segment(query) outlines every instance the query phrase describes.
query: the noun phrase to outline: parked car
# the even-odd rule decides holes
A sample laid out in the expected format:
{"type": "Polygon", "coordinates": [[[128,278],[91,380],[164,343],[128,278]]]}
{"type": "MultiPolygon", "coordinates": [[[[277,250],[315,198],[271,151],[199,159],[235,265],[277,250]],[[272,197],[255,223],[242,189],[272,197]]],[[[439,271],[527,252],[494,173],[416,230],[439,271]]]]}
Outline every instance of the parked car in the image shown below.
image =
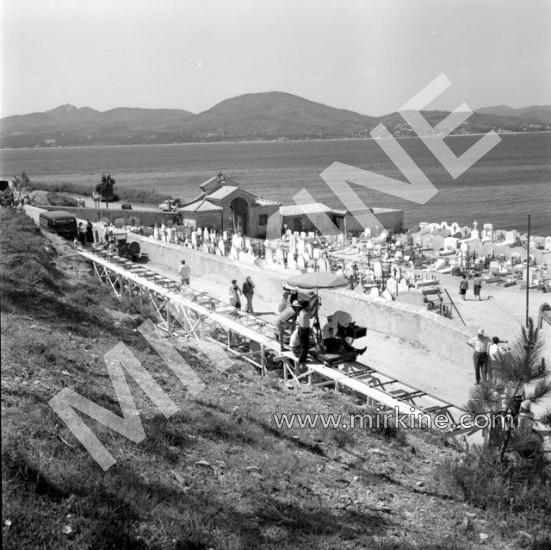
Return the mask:
{"type": "Polygon", "coordinates": [[[127,203],[125,203],[121,205],[121,209],[126,210],[132,210],[132,205],[127,203]]]}
{"type": "Polygon", "coordinates": [[[168,199],[159,204],[159,209],[163,211],[168,212],[174,211],[181,206],[181,202],[180,199],[168,199]]]}
{"type": "Polygon", "coordinates": [[[40,227],[46,230],[57,234],[68,239],[72,240],[77,237],[77,221],[74,215],[63,211],[48,211],[40,213],[39,220],[40,227]]]}

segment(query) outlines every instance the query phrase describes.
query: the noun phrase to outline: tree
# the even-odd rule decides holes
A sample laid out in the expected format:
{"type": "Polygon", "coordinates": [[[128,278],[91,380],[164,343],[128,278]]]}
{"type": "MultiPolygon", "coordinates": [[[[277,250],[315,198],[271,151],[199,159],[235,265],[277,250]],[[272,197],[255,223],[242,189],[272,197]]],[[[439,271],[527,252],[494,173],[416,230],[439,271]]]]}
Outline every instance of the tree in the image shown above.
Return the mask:
{"type": "Polygon", "coordinates": [[[114,178],[113,179],[109,173],[107,176],[103,173],[100,183],[95,186],[95,191],[100,194],[102,200],[106,202],[106,207],[108,207],[108,201],[114,200],[114,195],[113,190],[116,182],[114,178]]]}
{"type": "MultiPolygon", "coordinates": [[[[520,335],[514,343],[509,353],[501,355],[500,359],[493,363],[493,376],[491,381],[475,386],[471,391],[468,407],[472,414],[487,414],[493,418],[498,417],[506,420],[518,415],[519,400],[528,399],[534,403],[551,393],[551,382],[548,378],[549,372],[542,354],[544,345],[543,338],[539,330],[535,328],[533,319],[529,318],[528,327],[522,327],[520,335]],[[527,393],[527,385],[532,387],[527,393]]],[[[490,437],[490,442],[500,447],[500,457],[502,462],[510,445],[523,457],[530,448],[535,455],[542,446],[536,444],[539,439],[532,437],[520,438],[514,430],[514,424],[510,422],[505,422],[501,430],[494,434],[494,438],[490,437]]],[[[541,418],[539,422],[546,422],[547,418],[541,418]]]]}

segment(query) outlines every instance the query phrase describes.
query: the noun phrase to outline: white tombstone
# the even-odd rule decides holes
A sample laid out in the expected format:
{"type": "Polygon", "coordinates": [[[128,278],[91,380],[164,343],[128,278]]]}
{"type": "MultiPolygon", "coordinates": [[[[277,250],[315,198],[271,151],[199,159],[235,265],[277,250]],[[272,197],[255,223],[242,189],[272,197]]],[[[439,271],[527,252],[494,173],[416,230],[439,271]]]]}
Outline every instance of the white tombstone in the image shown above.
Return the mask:
{"type": "Polygon", "coordinates": [[[291,234],[290,236],[289,234],[289,251],[294,254],[296,251],[296,240],[295,236],[291,234]]]}
{"type": "Polygon", "coordinates": [[[305,264],[304,259],[302,255],[299,255],[297,261],[297,266],[299,270],[304,270],[305,268],[305,264]]]}
{"type": "Polygon", "coordinates": [[[467,243],[465,242],[463,242],[460,246],[460,251],[464,254],[465,254],[469,251],[469,247],[467,243]]]}
{"type": "Polygon", "coordinates": [[[270,248],[266,248],[265,255],[265,257],[267,264],[273,264],[274,260],[273,259],[273,254],[271,249],[270,248]]]}
{"type": "Polygon", "coordinates": [[[379,296],[379,289],[376,287],[372,287],[369,293],[370,296],[376,298],[380,297],[379,296]]]}
{"type": "Polygon", "coordinates": [[[357,246],[358,242],[358,241],[357,237],[353,237],[352,240],[352,246],[357,246]]]}
{"type": "Polygon", "coordinates": [[[242,249],[243,247],[243,237],[242,239],[241,235],[237,235],[235,244],[237,249],[242,249]]]}
{"type": "Polygon", "coordinates": [[[319,260],[320,258],[320,250],[319,248],[315,248],[314,247],[312,256],[315,260],[319,260]]]}
{"type": "Polygon", "coordinates": [[[397,293],[398,284],[395,278],[391,277],[387,280],[386,285],[386,290],[391,294],[392,298],[395,298],[397,293]]]}
{"type": "Polygon", "coordinates": [[[223,231],[222,237],[225,242],[227,239],[227,231],[223,231]]]}
{"type": "Polygon", "coordinates": [[[386,300],[391,301],[393,300],[392,294],[389,291],[385,289],[382,293],[380,297],[386,300]]]}
{"type": "Polygon", "coordinates": [[[457,249],[458,239],[454,237],[445,237],[444,240],[444,248],[447,249],[455,250],[457,249]]]}
{"type": "Polygon", "coordinates": [[[487,223],[483,225],[483,238],[487,238],[493,241],[494,237],[493,224],[489,223],[487,223]]]}
{"type": "Polygon", "coordinates": [[[382,277],[382,267],[380,263],[381,262],[375,262],[373,265],[373,269],[375,277],[380,278],[382,277]]]}
{"type": "Polygon", "coordinates": [[[450,227],[451,234],[453,235],[459,232],[460,232],[460,227],[457,222],[454,222],[450,227]]]}
{"type": "Polygon", "coordinates": [[[545,239],[544,249],[547,250],[551,250],[551,236],[547,236],[545,239]]]}
{"type": "Polygon", "coordinates": [[[230,260],[238,260],[238,252],[235,246],[232,246],[232,247],[228,256],[230,260]]]}
{"type": "Polygon", "coordinates": [[[220,251],[221,255],[225,255],[225,244],[223,240],[221,238],[218,243],[218,250],[220,251]]]}
{"type": "Polygon", "coordinates": [[[159,228],[155,225],[153,233],[153,237],[155,240],[159,240],[159,228]]]}
{"type": "Polygon", "coordinates": [[[516,235],[515,231],[506,231],[505,234],[505,239],[503,244],[512,244],[516,242],[516,235]]]}
{"type": "Polygon", "coordinates": [[[307,242],[305,246],[305,252],[310,256],[308,257],[312,257],[312,247],[311,243],[307,242]]]}
{"type": "Polygon", "coordinates": [[[297,252],[300,256],[301,255],[305,253],[305,245],[304,240],[300,239],[297,242],[297,252]]]}
{"type": "Polygon", "coordinates": [[[300,238],[303,240],[307,239],[306,238],[306,234],[303,230],[301,233],[300,231],[300,238]]]}
{"type": "Polygon", "coordinates": [[[337,237],[337,241],[340,245],[341,244],[344,242],[344,235],[341,233],[339,233],[337,237]]]}
{"type": "Polygon", "coordinates": [[[289,254],[287,258],[287,268],[292,270],[296,270],[297,268],[297,264],[293,256],[289,254]]]}
{"type": "Polygon", "coordinates": [[[275,251],[275,255],[274,259],[275,263],[282,265],[284,265],[284,258],[283,251],[279,248],[275,251]]]}
{"type": "Polygon", "coordinates": [[[172,227],[168,227],[167,230],[167,240],[170,244],[172,242],[173,238],[173,231],[172,227]]]}
{"type": "Polygon", "coordinates": [[[364,236],[368,238],[372,237],[371,236],[371,229],[369,228],[365,228],[364,232],[364,236]]]}
{"type": "Polygon", "coordinates": [[[478,239],[480,239],[480,233],[477,228],[478,224],[476,221],[474,222],[473,223],[473,229],[471,233],[471,240],[478,239]]]}
{"type": "Polygon", "coordinates": [[[245,248],[248,252],[250,251],[252,247],[250,239],[247,238],[245,241],[245,248]]]}
{"type": "Polygon", "coordinates": [[[194,229],[191,234],[191,239],[192,247],[195,249],[197,246],[197,233],[194,229]]]}
{"type": "Polygon", "coordinates": [[[321,259],[317,261],[317,265],[319,272],[326,272],[327,270],[327,262],[325,259],[321,259]]]}
{"type": "Polygon", "coordinates": [[[402,278],[399,283],[398,286],[398,292],[399,294],[405,292],[407,292],[409,288],[406,279],[402,278]]]}

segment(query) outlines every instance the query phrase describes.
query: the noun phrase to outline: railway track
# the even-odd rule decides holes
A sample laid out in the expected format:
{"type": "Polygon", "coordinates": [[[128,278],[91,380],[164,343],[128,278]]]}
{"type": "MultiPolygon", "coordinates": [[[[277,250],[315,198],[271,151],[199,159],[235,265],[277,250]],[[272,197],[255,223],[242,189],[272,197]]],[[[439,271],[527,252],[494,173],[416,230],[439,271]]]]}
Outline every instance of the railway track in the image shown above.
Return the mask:
{"type": "Polygon", "coordinates": [[[98,249],[92,252],[79,248],[79,253],[92,263],[95,275],[122,300],[130,300],[142,309],[150,307],[159,319],[157,327],[170,338],[183,337],[218,342],[225,351],[254,365],[264,375],[271,369],[282,369],[284,378],[347,392],[363,403],[397,413],[409,419],[416,418],[417,424],[440,428],[444,435],[453,439],[462,447],[482,442],[482,434],[478,428],[463,428],[461,418],[467,411],[438,397],[355,360],[344,357],[328,361],[327,356],[312,354],[306,366],[306,372],[301,372],[292,352],[281,352],[279,342],[275,339],[276,325],[254,315],[239,311],[204,292],[181,286],[179,282],[140,264],[120,257],[114,253],[98,249]]]}

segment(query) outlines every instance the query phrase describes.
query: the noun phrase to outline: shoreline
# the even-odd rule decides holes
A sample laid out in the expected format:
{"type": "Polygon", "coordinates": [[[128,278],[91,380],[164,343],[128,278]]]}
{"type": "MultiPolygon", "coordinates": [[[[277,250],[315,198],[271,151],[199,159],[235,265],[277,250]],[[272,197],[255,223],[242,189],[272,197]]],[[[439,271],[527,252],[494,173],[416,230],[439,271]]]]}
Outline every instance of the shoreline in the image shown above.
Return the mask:
{"type": "MultiPolygon", "coordinates": [[[[374,138],[370,136],[368,137],[317,138],[307,139],[280,138],[257,140],[244,139],[240,140],[198,141],[165,143],[117,144],[70,145],[64,146],[46,147],[40,146],[30,147],[0,148],[0,154],[2,151],[35,150],[83,149],[104,148],[125,148],[193,145],[206,145],[251,144],[279,143],[280,144],[290,143],[321,142],[364,141],[383,141],[390,138],[374,138]]],[[[500,133],[490,129],[499,136],[506,135],[519,135],[550,134],[551,130],[533,131],[528,132],[518,131],[504,132],[500,133]]],[[[445,137],[444,139],[464,137],[485,136],[489,132],[480,132],[478,133],[452,134],[445,137]]],[[[393,136],[396,140],[438,138],[440,136],[393,136]]]]}

